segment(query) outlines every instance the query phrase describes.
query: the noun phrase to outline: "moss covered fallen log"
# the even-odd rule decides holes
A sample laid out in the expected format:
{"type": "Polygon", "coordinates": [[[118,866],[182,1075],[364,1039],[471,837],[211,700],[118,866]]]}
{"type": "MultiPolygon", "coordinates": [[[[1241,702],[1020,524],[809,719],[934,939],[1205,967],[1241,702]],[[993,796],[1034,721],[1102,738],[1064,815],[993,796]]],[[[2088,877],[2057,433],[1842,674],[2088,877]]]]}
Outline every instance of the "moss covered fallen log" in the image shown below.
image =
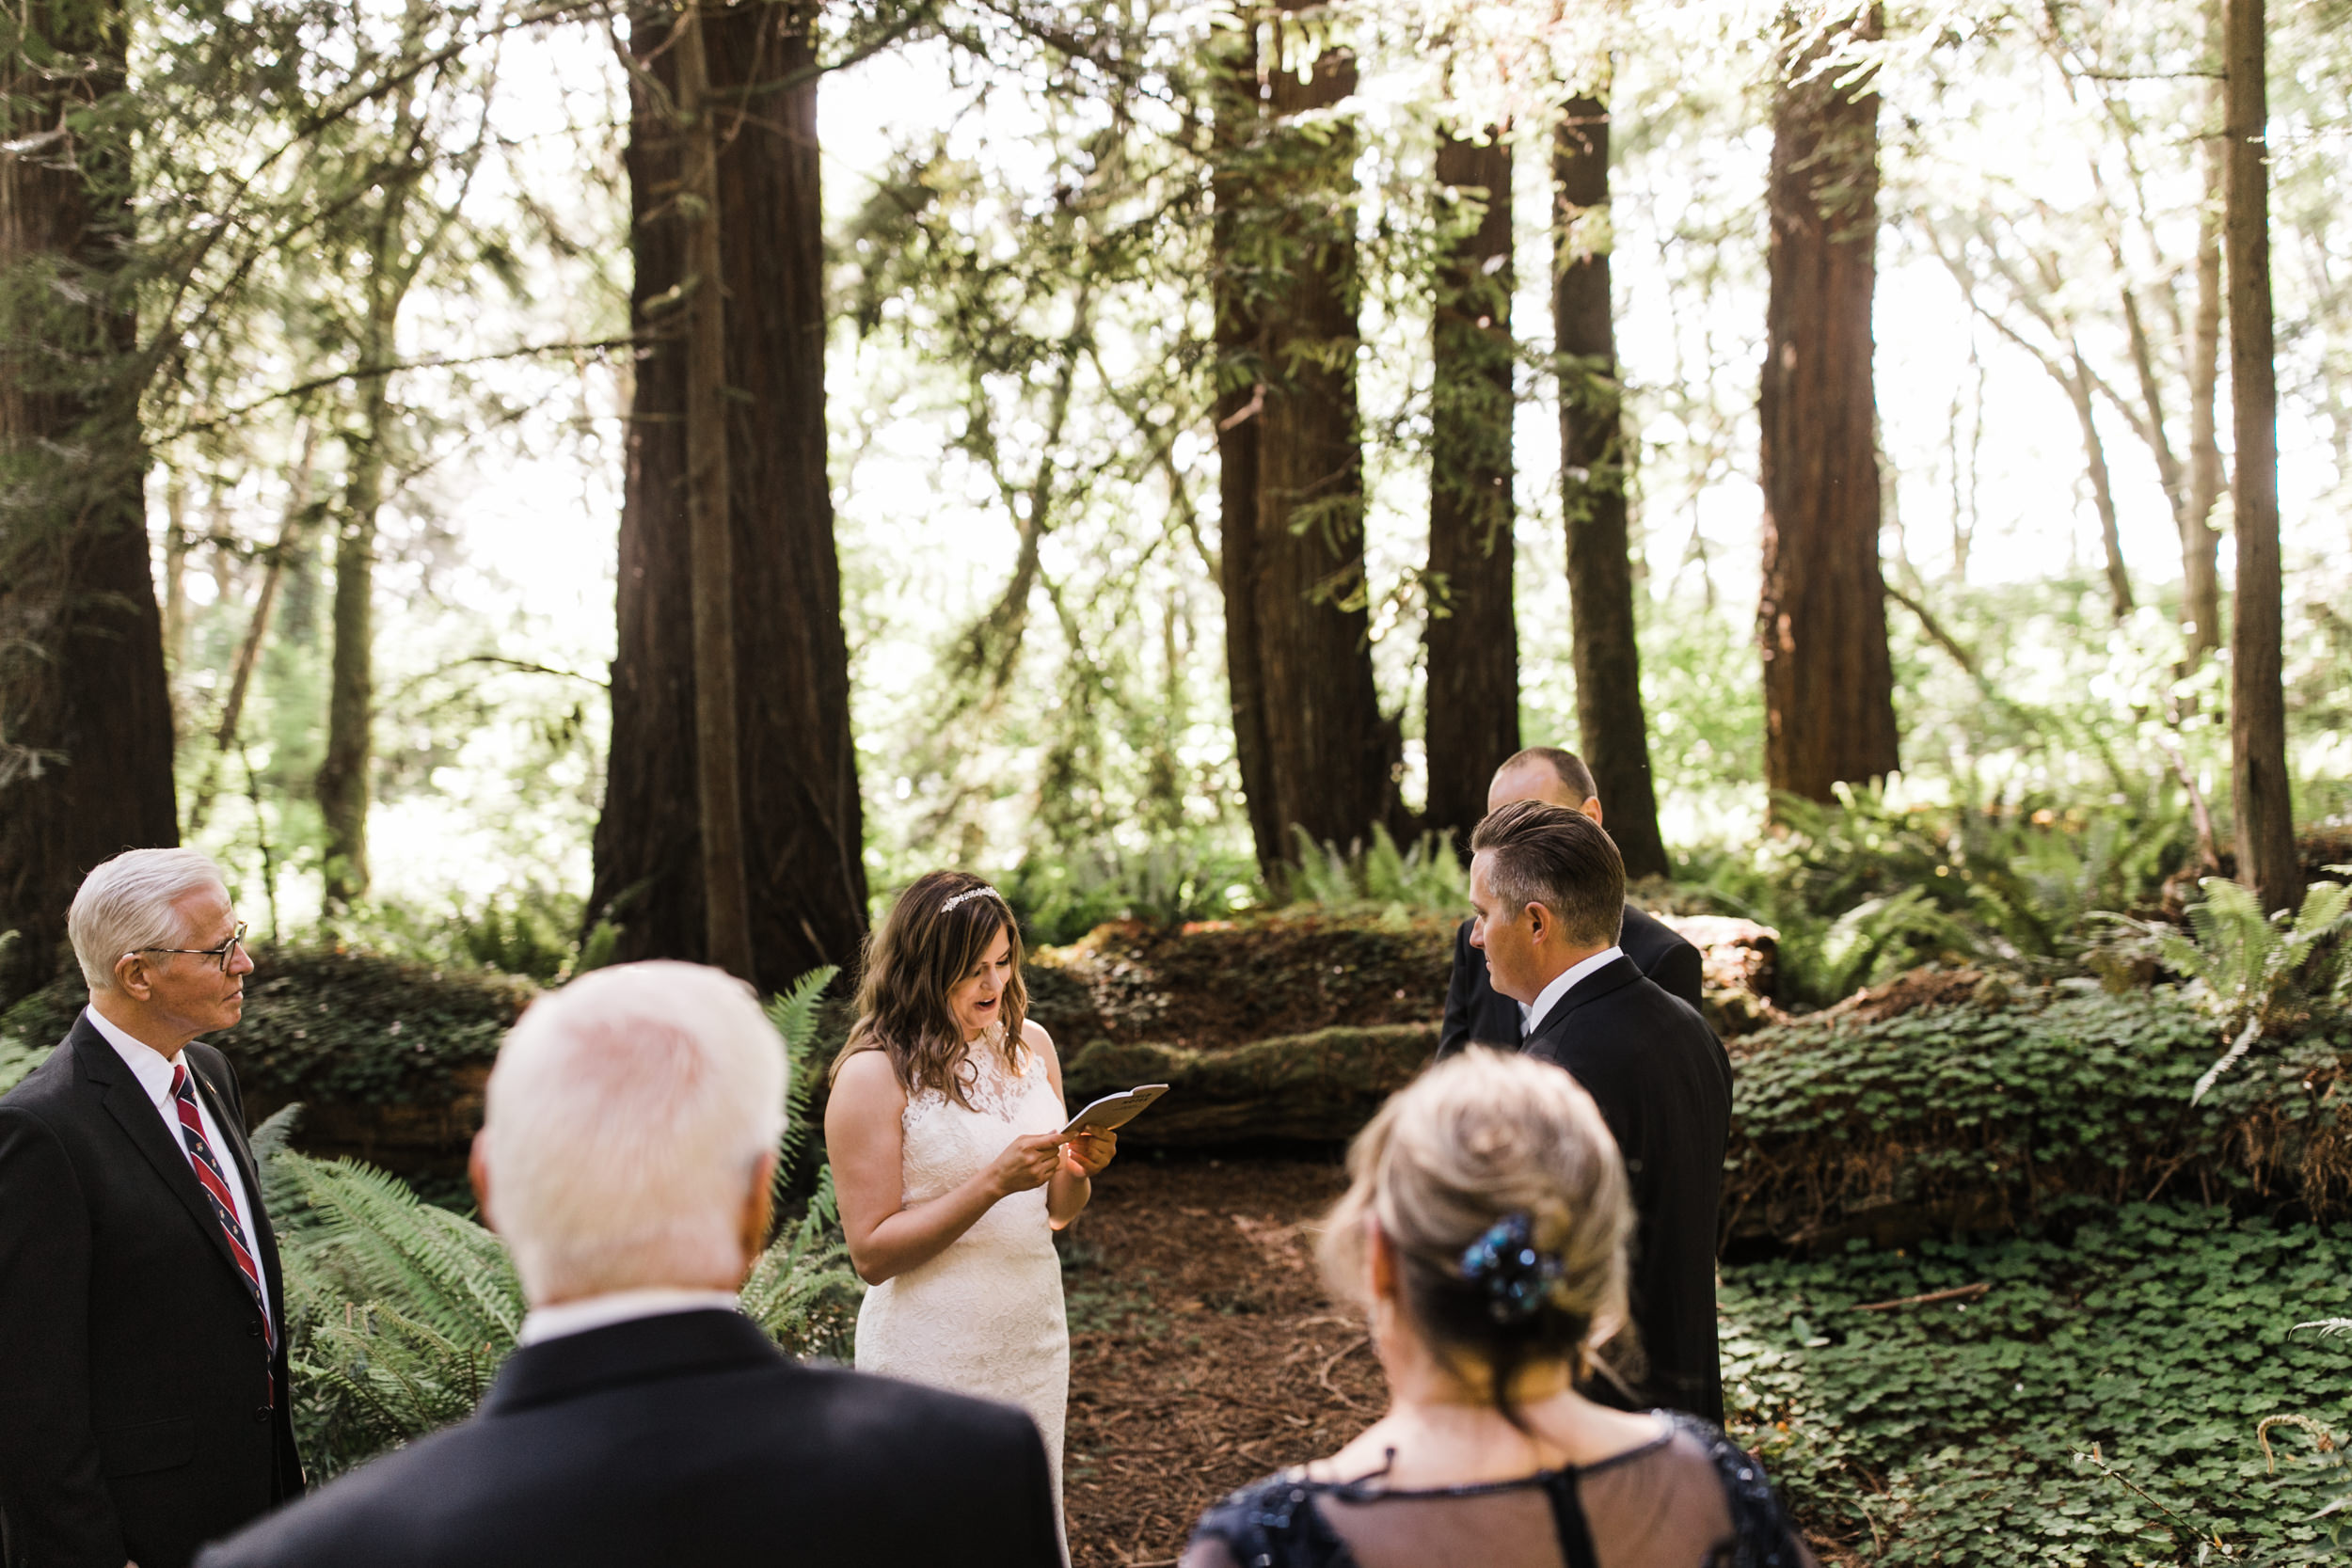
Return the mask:
{"type": "Polygon", "coordinates": [[[1343,1141],[1367,1122],[1386,1097],[1410,1081],[1430,1058],[1438,1040],[1435,1024],[1413,1023],[1364,1028],[1333,1028],[1213,1051],[1161,1043],[1095,1040],[1066,1057],[1066,1101],[1074,1109],[1104,1094],[1147,1083],[1168,1083],[1172,1091],[1120,1134],[1128,1148],[1182,1147],[1270,1139],[1343,1141]]]}
{"type": "MultiPolygon", "coordinates": [[[[257,954],[257,972],[247,979],[243,1022],[215,1040],[234,1066],[249,1115],[256,1124],[290,1101],[307,1106],[296,1144],[305,1152],[326,1158],[350,1154],[413,1179],[453,1177],[462,1172],[471,1135],[480,1123],[482,1091],[501,1037],[537,990],[530,981],[487,971],[432,968],[365,954],[294,949],[257,954]]],[[[69,976],[20,1002],[0,1018],[0,1044],[43,1055],[64,1036],[87,997],[77,976],[69,976]]]]}
{"type": "Polygon", "coordinates": [[[2013,1230],[2056,1199],[2077,1193],[2111,1203],[2177,1197],[2280,1208],[2326,1220],[2352,1213],[2352,1034],[2324,1031],[2263,1049],[2195,1106],[2191,1089],[2223,1047],[2211,1022],[2169,989],[2119,995],[2066,989],[1921,1007],[1888,1018],[1859,1012],[1788,1022],[1734,1043],[1737,1096],[1724,1212],[1727,1239],[1817,1244],[1859,1235],[1891,1245],[1931,1232],[2013,1230]]]}

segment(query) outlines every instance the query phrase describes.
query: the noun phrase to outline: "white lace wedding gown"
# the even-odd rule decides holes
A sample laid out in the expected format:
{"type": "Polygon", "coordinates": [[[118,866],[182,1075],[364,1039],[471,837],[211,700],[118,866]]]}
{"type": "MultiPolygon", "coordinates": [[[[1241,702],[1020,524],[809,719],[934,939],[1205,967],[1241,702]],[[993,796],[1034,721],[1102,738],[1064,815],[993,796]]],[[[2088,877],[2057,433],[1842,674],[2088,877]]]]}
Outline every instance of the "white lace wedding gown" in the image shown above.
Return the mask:
{"type": "MultiPolygon", "coordinates": [[[[868,1290],[859,1313],[855,1344],[856,1369],[1017,1405],[1032,1416],[1045,1442],[1060,1528],[1061,1475],[1070,1350],[1058,1262],[1051,1237],[1045,1187],[1003,1198],[935,1259],[868,1290]]],[[[1014,1136],[1057,1131],[1068,1118],[1035,1053],[1025,1053],[1025,1074],[1011,1072],[993,1031],[968,1052],[970,1109],[936,1090],[912,1093],[902,1116],[902,1202],[913,1205],[952,1191],[993,1161],[1014,1136]]]]}

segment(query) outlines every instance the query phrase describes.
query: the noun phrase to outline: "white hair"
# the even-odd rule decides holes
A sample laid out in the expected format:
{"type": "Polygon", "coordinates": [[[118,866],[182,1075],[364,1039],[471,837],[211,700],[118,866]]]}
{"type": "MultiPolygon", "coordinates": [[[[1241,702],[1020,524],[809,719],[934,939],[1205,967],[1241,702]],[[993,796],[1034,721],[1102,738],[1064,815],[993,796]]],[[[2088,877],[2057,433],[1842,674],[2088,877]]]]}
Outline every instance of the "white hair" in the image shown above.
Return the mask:
{"type": "Polygon", "coordinates": [[[787,1069],[785,1048],[747,985],[713,968],[654,960],[596,971],[534,1003],[506,1037],[488,1083],[482,1143],[493,1221],[510,1247],[528,1297],[536,1304],[649,1286],[705,1284],[735,1275],[742,1264],[740,1225],[755,1165],[775,1147],[783,1127],[787,1069]]]}
{"type": "Polygon", "coordinates": [[[68,913],[68,933],[87,988],[94,992],[116,989],[116,964],[125,955],[141,949],[183,946],[193,938],[180,905],[194,892],[218,889],[226,897],[226,885],[217,863],[200,852],[184,848],[143,848],[124,851],[94,868],[80,884],[68,913]]]}

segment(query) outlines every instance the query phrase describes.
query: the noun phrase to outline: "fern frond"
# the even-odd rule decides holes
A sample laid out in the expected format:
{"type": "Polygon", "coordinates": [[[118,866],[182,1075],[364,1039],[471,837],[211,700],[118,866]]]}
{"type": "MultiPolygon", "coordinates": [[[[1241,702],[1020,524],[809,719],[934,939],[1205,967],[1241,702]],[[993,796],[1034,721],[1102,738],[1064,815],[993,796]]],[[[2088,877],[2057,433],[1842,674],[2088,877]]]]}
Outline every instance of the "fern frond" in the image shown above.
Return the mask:
{"type": "Polygon", "coordinates": [[[2261,1035],[2262,1025],[2258,1018],[2249,1022],[2227,1052],[2207,1069],[2193,1087],[2190,1103],[2197,1104],[2229,1069],[2245,1056],[2261,1035]]]}
{"type": "Polygon", "coordinates": [[[815,1087],[822,1072],[817,1038],[818,1012],[824,992],[840,972],[837,965],[824,965],[802,974],[767,1005],[768,1018],[785,1042],[788,1066],[785,1124],[777,1150],[777,1197],[783,1198],[807,1143],[815,1087]]]}
{"type": "Polygon", "coordinates": [[[306,1202],[320,1217],[320,1234],[309,1250],[310,1262],[342,1290],[346,1300],[388,1300],[406,1303],[409,1313],[452,1338],[469,1342],[502,1336],[511,1341],[525,1310],[520,1286],[505,1249],[490,1232],[462,1216],[421,1202],[405,1185],[385,1172],[347,1160],[326,1164],[289,1153],[306,1202]]]}

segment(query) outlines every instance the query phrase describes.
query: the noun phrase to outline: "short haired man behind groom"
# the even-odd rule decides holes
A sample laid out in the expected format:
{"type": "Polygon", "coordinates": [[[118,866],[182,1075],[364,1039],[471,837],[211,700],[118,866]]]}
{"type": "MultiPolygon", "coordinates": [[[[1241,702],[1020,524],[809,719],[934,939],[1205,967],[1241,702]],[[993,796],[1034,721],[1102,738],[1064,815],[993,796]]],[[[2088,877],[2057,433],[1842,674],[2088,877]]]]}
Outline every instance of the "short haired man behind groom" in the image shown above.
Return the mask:
{"type": "MultiPolygon", "coordinates": [[[[1465,919],[1458,929],[1437,1056],[1441,1059],[1474,1042],[1506,1048],[1519,1043],[1525,1032],[1523,1008],[1493,988],[1486,957],[1470,941],[1471,922],[1465,919]]],[[[1556,748],[1541,747],[1519,751],[1498,768],[1490,783],[1487,808],[1489,815],[1516,802],[1533,800],[1580,813],[1597,825],[1603,824],[1603,808],[1588,768],[1575,754],[1556,748]]],[[[1618,944],[1644,974],[1696,1010],[1702,1010],[1702,960],[1696,948],[1670,927],[1633,904],[1626,902],[1618,944]]]]}
{"type": "Polygon", "coordinates": [[[534,1004],[505,1040],[490,1081],[472,1170],[485,1218],[508,1243],[531,1306],[516,1349],[474,1418],[373,1463],[202,1556],[200,1568],[589,1568],[788,1562],[811,1568],[870,1568],[874,1562],[953,1562],[983,1568],[1054,1568],[1060,1560],[1041,1438],[1020,1411],[882,1378],[794,1364],[738,1308],[735,1292],[764,1245],[787,1069],[782,1043],[744,984],[702,966],[651,961],[594,972],[534,1004]]]}

